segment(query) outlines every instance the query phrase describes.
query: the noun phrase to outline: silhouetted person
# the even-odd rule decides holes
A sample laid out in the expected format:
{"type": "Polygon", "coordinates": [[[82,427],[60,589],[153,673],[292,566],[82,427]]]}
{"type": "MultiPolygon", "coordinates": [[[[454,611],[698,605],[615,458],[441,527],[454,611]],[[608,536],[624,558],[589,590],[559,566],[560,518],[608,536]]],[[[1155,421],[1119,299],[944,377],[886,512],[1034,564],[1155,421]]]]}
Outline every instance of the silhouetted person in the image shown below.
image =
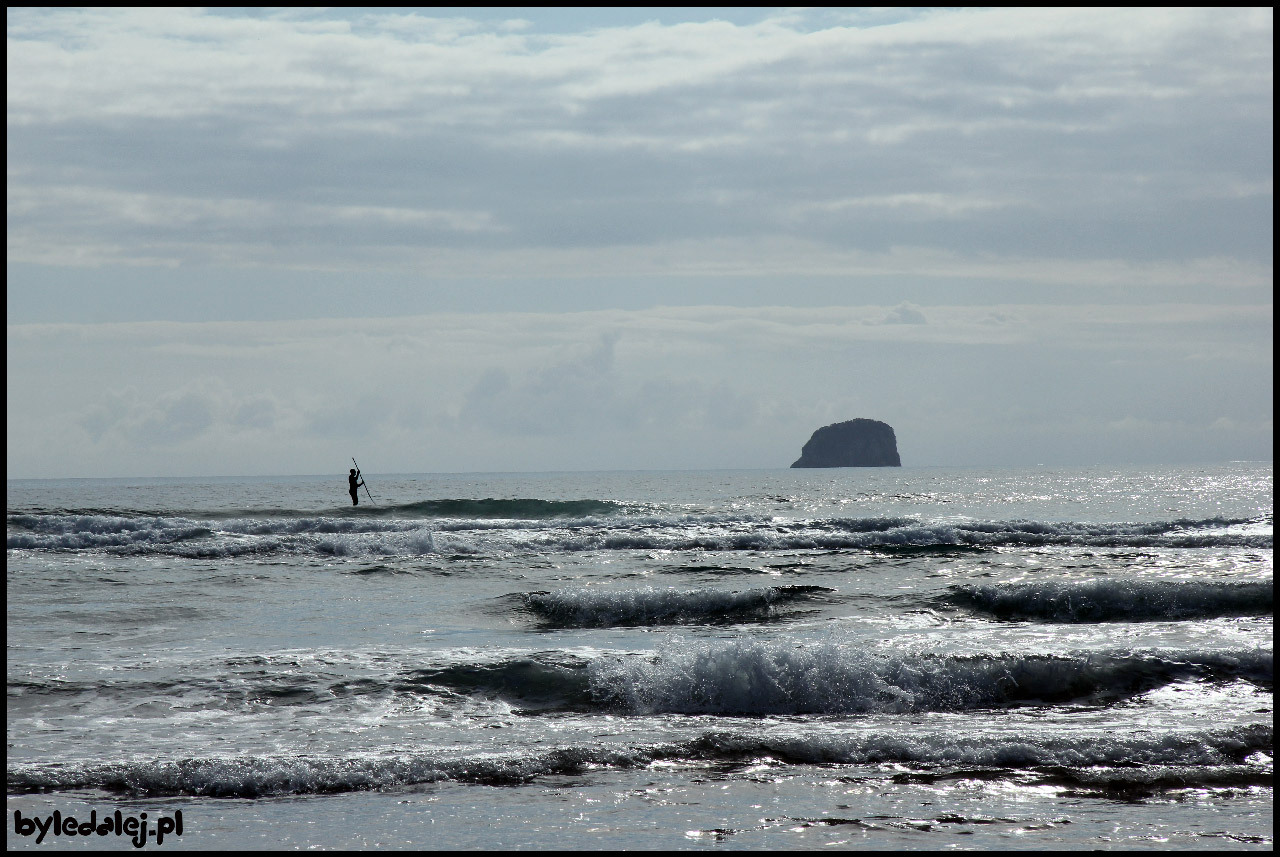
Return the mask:
{"type": "Polygon", "coordinates": [[[357,469],[353,468],[349,470],[349,490],[352,500],[353,506],[358,505],[358,488],[366,484],[360,479],[360,475],[357,469]]]}

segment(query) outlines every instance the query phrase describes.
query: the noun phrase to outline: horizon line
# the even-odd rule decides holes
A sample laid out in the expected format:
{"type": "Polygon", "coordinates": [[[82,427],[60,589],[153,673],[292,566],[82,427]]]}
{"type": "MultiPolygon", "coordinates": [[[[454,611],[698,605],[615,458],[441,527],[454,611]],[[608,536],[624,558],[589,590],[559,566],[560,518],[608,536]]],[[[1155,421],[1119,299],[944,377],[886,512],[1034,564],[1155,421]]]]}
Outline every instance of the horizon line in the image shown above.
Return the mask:
{"type": "MultiPolygon", "coordinates": [[[[811,472],[840,470],[855,471],[925,469],[1018,468],[1161,467],[1189,467],[1237,464],[1274,464],[1274,459],[1229,459],[1224,460],[1185,462],[1124,462],[1003,464],[927,464],[888,466],[814,467],[795,468],[788,465],[769,467],[647,468],[608,468],[586,469],[420,471],[371,471],[362,469],[361,474],[379,477],[434,476],[519,476],[596,473],[677,473],[792,470],[811,472]]],[[[331,473],[219,474],[73,476],[6,476],[6,482],[32,481],[114,480],[283,479],[344,478],[348,470],[335,470],[331,473]]]]}

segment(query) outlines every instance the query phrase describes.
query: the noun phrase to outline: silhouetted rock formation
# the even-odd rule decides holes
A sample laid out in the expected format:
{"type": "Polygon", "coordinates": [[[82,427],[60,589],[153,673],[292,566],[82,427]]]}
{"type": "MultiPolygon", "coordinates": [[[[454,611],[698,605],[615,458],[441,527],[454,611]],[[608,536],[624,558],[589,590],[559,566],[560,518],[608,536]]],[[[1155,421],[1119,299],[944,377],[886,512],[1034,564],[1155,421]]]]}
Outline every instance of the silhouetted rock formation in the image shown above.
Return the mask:
{"type": "Polygon", "coordinates": [[[868,419],[856,419],[826,426],[815,431],[809,440],[803,447],[801,457],[791,465],[792,468],[827,467],[868,467],[901,466],[894,429],[884,422],[868,419]]]}

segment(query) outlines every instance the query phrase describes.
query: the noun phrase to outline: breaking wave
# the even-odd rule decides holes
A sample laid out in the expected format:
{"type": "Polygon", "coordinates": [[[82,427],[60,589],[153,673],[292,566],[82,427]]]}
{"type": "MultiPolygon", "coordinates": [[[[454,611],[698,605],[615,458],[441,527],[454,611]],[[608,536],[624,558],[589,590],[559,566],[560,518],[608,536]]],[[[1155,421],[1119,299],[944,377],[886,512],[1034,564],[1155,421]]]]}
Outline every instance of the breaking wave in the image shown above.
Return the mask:
{"type": "Polygon", "coordinates": [[[1032,620],[1067,623],[1146,620],[1174,620],[1267,615],[1273,612],[1273,581],[1222,582],[1218,581],[1123,579],[1108,578],[1097,580],[958,585],[942,599],[946,602],[1005,620],[1032,620]]]}
{"type": "Polygon", "coordinates": [[[106,764],[47,764],[10,766],[6,775],[10,794],[93,789],[139,796],[192,796],[236,798],[335,793],[399,788],[444,781],[510,786],[553,775],[578,775],[601,768],[636,769],[663,762],[696,763],[736,762],[772,758],[793,764],[848,765],[893,763],[929,766],[927,777],[945,776],[948,769],[994,768],[1006,777],[1020,771],[1047,782],[1074,782],[1098,788],[1130,789],[1134,783],[1154,788],[1271,784],[1272,768],[1249,763],[1252,755],[1272,752],[1273,726],[1257,725],[1173,734],[1124,736],[1087,734],[1064,737],[1028,737],[964,736],[941,731],[881,732],[870,734],[755,734],[739,731],[712,731],[685,741],[634,746],[605,743],[565,746],[534,753],[405,753],[390,757],[253,756],[130,761],[106,764]]]}
{"type": "Polygon", "coordinates": [[[1089,653],[1062,655],[987,654],[967,656],[885,652],[847,644],[794,645],[776,642],[674,639],[651,654],[630,653],[583,659],[545,654],[415,671],[412,684],[425,693],[437,688],[500,699],[516,708],[611,711],[629,715],[696,714],[756,716],[951,711],[1072,703],[1103,704],[1125,699],[1182,680],[1243,680],[1261,684],[1272,682],[1272,652],[1258,649],[1225,652],[1089,653]]]}
{"type": "Polygon", "coordinates": [[[783,585],[732,590],[722,589],[687,589],[649,587],[627,588],[580,587],[553,591],[524,593],[520,597],[526,607],[550,627],[595,627],[679,624],[697,622],[726,622],[768,618],[777,614],[781,608],[835,590],[817,585],[783,585]]]}
{"type": "Polygon", "coordinates": [[[654,656],[599,659],[590,664],[593,692],[603,705],[630,713],[676,713],[764,715],[886,713],[946,711],[1073,702],[1104,703],[1126,698],[1181,680],[1212,678],[1271,682],[1272,652],[1262,651],[1151,654],[1095,653],[1064,655],[949,655],[888,653],[845,644],[793,645],[775,642],[682,640],[664,644],[654,656]]]}
{"type": "Polygon", "coordinates": [[[429,517],[534,520],[612,515],[626,508],[620,503],[600,500],[548,500],[531,498],[511,499],[490,499],[443,499],[422,501],[386,507],[361,507],[361,514],[368,514],[429,517]]]}
{"type": "Polygon", "coordinates": [[[1036,546],[1197,548],[1230,547],[1272,549],[1270,525],[1260,520],[1215,519],[1113,524],[1016,521],[926,521],[892,517],[798,520],[756,515],[624,514],[624,506],[608,501],[488,500],[437,500],[391,507],[386,512],[270,514],[253,517],[121,515],[65,513],[18,513],[7,515],[7,547],[12,550],[99,550],[124,554],[155,553],[202,558],[276,552],[352,556],[418,555],[443,550],[459,553],[519,551],[702,550],[706,551],[815,549],[926,552],[1036,546]]]}

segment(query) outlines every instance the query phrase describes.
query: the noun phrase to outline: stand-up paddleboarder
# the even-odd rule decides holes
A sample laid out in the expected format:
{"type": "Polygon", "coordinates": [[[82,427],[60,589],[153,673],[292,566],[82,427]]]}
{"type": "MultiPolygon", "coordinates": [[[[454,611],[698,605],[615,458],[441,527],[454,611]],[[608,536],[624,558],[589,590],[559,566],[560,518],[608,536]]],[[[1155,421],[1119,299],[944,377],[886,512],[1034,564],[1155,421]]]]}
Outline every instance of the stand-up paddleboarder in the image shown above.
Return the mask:
{"type": "Polygon", "coordinates": [[[372,504],[372,497],[368,490],[367,485],[361,478],[361,474],[358,465],[353,456],[352,460],[354,466],[349,472],[349,490],[352,500],[353,506],[358,506],[358,488],[364,485],[367,496],[372,504]]]}

